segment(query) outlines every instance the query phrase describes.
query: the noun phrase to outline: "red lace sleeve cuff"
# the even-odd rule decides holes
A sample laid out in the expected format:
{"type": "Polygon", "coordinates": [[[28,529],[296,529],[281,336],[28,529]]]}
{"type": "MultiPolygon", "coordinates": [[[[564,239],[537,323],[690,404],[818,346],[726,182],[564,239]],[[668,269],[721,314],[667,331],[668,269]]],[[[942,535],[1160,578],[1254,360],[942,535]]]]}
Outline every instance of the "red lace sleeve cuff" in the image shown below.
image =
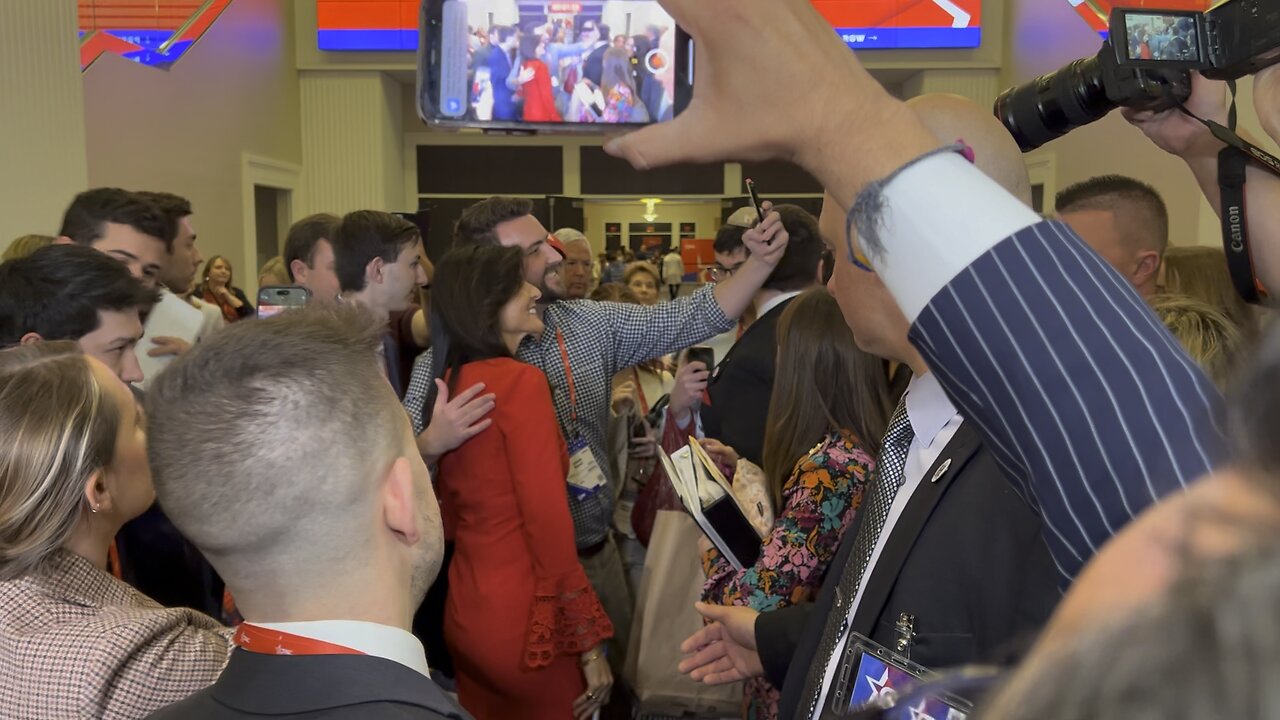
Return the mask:
{"type": "Polygon", "coordinates": [[[531,668],[544,667],[551,664],[556,657],[563,655],[582,655],[604,640],[613,637],[613,627],[599,600],[583,574],[579,571],[576,578],[571,576],[539,581],[536,590],[524,652],[526,665],[531,668]]]}

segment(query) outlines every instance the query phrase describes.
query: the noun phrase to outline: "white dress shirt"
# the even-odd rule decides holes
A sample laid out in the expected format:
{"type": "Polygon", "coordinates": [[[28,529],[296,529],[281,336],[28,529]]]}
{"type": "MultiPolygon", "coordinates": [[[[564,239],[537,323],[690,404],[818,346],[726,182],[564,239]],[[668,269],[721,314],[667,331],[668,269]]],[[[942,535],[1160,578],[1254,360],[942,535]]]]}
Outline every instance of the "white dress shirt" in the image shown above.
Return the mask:
{"type": "Polygon", "coordinates": [[[960,155],[950,153],[929,158],[905,170],[883,189],[884,210],[879,235],[885,250],[881,255],[868,253],[879,276],[899,304],[907,319],[914,323],[931,299],[963,270],[1006,238],[1041,221],[1039,216],[960,155]]]}
{"type": "MultiPolygon", "coordinates": [[[[933,373],[913,376],[906,392],[907,413],[914,435],[908,452],[904,470],[904,483],[895,496],[864,573],[848,615],[850,627],[860,605],[867,583],[894,528],[914,494],[924,480],[926,474],[938,460],[963,422],[963,417],[958,413],[933,373]]],[[[828,665],[815,719],[819,715],[844,652],[844,646],[848,639],[847,631],[828,665]]]]}
{"type": "Polygon", "coordinates": [[[804,291],[798,290],[794,292],[784,292],[770,300],[763,305],[756,307],[755,312],[755,318],[758,319],[769,314],[769,310],[773,310],[774,308],[795,297],[801,295],[804,291]]]}
{"type": "Polygon", "coordinates": [[[269,623],[248,623],[254,626],[308,638],[352,649],[367,655],[394,661],[419,672],[429,678],[430,674],[423,646],[415,636],[402,629],[370,622],[342,620],[324,621],[269,623]]]}
{"type": "Polygon", "coordinates": [[[136,353],[144,379],[136,385],[144,391],[151,380],[173,360],[175,356],[150,357],[149,351],[155,347],[153,337],[174,337],[193,345],[198,341],[206,323],[205,314],[167,289],[162,288],[160,301],[154,306],[145,323],[143,339],[137,344],[136,353]]]}

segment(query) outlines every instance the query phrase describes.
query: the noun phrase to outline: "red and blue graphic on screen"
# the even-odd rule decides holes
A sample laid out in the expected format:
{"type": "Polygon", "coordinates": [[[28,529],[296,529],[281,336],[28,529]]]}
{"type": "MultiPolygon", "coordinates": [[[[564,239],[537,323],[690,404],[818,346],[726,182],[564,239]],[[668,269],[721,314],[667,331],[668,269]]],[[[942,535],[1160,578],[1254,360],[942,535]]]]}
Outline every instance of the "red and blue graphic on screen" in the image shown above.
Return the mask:
{"type": "MultiPolygon", "coordinates": [[[[977,48],[981,41],[981,0],[812,0],[814,4],[852,49],[932,48],[977,48]]],[[[418,42],[419,0],[317,0],[318,48],[328,51],[416,51],[418,42]]],[[[588,6],[599,6],[628,0],[565,2],[553,0],[538,2],[510,0],[509,5],[523,15],[558,13],[576,15],[589,10],[588,6]]]]}
{"type": "MultiPolygon", "coordinates": [[[[854,686],[850,701],[850,709],[857,709],[872,703],[879,704],[894,704],[900,695],[905,694],[920,681],[902,669],[886,663],[872,654],[864,652],[860,657],[854,686]]],[[[966,714],[950,707],[940,700],[927,697],[909,705],[896,705],[885,714],[886,720],[965,720],[966,714]]]]}
{"type": "Polygon", "coordinates": [[[80,49],[82,69],[86,69],[104,53],[114,53],[144,65],[166,67],[176,62],[209,27],[231,0],[215,0],[207,5],[201,0],[162,0],[143,4],[127,0],[81,0],[79,4],[80,49]]]}

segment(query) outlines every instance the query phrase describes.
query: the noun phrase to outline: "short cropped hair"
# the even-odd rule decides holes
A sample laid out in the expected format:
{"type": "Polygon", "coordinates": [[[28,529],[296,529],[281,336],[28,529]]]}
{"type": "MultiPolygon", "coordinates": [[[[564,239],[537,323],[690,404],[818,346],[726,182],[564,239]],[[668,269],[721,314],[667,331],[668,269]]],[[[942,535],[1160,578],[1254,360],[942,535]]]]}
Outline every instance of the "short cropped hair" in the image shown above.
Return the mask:
{"type": "Polygon", "coordinates": [[[337,571],[365,560],[368,513],[375,499],[376,478],[402,453],[407,419],[382,371],[379,358],[382,326],[356,304],[317,304],[262,320],[233,324],[201,341],[151,382],[146,400],[149,422],[165,430],[149,436],[148,453],[159,503],[180,531],[198,547],[228,582],[259,586],[271,575],[303,584],[324,567],[337,571]],[[224,417],[252,417],[252,423],[226,423],[224,417]]]}
{"type": "Polygon", "coordinates": [[[118,188],[96,188],[78,194],[65,212],[59,235],[67,237],[77,244],[90,245],[103,237],[106,223],[126,225],[145,235],[155,238],[164,243],[167,251],[172,251],[172,244],[178,229],[169,216],[152,202],[136,193],[118,188]]]}
{"type": "Polygon", "coordinates": [[[1059,214],[1084,211],[1107,211],[1113,213],[1123,225],[1125,235],[1137,241],[1145,237],[1148,241],[1143,247],[1158,251],[1162,256],[1168,246],[1169,222],[1167,206],[1159,194],[1152,186],[1135,179],[1118,175],[1104,175],[1070,186],[1056,196],[1056,209],[1059,214]]]}
{"type": "Polygon", "coordinates": [[[413,223],[390,213],[368,210],[354,211],[344,216],[331,239],[335,256],[335,270],[342,292],[356,292],[365,289],[367,283],[366,268],[377,257],[387,262],[394,262],[403,250],[421,238],[420,230],[413,223]]]}
{"type": "Polygon", "coordinates": [[[789,241],[782,257],[764,285],[764,289],[776,290],[786,292],[804,290],[816,284],[822,255],[825,245],[820,232],[817,219],[807,211],[795,205],[775,205],[774,210],[780,214],[783,225],[789,236],[789,241]]]}
{"type": "Polygon", "coordinates": [[[1241,328],[1222,311],[1202,301],[1188,296],[1164,294],[1150,298],[1149,303],[1155,313],[1193,359],[1219,388],[1225,390],[1229,385],[1234,370],[1244,355],[1245,342],[1241,328]]]}
{"type": "Polygon", "coordinates": [[[331,242],[342,220],[336,215],[322,213],[309,216],[295,223],[288,231],[283,253],[283,261],[291,282],[296,282],[292,269],[293,260],[302,260],[308,268],[314,268],[316,247],[321,240],[331,242]]]}
{"type": "Polygon", "coordinates": [[[140,191],[137,194],[157,207],[166,217],[172,226],[173,237],[169,240],[170,244],[175,241],[179,233],[180,224],[181,220],[194,214],[191,202],[186,198],[166,192],[140,191]]]}
{"type": "Polygon", "coordinates": [[[633,278],[638,275],[647,274],[653,279],[655,286],[661,286],[662,282],[657,269],[650,263],[643,261],[637,261],[629,264],[624,271],[623,283],[629,286],[633,278]]]}
{"type": "Polygon", "coordinates": [[[742,240],[747,228],[732,225],[723,225],[718,232],[713,244],[714,253],[730,255],[740,250],[745,250],[745,245],[742,240]]]}
{"type": "Polygon", "coordinates": [[[92,248],[74,245],[59,245],[42,248],[29,256],[0,264],[0,348],[16,345],[26,333],[36,333],[46,340],[78,340],[100,327],[99,311],[125,311],[136,309],[144,316],[159,299],[158,292],[145,286],[120,262],[92,248]]]}
{"type": "Polygon", "coordinates": [[[471,244],[488,245],[500,245],[496,231],[497,225],[533,214],[533,204],[529,199],[499,196],[494,196],[473,204],[464,211],[455,226],[453,241],[455,247],[471,244]]]}
{"type": "Polygon", "coordinates": [[[554,232],[553,236],[565,246],[576,244],[585,245],[590,251],[591,247],[590,241],[585,234],[576,229],[570,228],[563,228],[554,232]]]}

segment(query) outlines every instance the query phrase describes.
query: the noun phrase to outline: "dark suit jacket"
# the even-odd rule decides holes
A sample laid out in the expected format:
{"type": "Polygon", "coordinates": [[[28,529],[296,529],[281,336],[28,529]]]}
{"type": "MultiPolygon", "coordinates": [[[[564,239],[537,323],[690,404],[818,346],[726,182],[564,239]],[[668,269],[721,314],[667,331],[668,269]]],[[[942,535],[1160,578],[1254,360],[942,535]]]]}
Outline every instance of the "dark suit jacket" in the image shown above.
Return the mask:
{"type": "MultiPolygon", "coordinates": [[[[1010,660],[1045,622],[1059,599],[1058,575],[1043,536],[1043,523],[1005,478],[974,426],[964,422],[919,486],[895,526],[869,577],[851,629],[897,651],[895,626],[901,613],[914,615],[915,636],[907,654],[912,661],[933,668],[983,661],[998,662],[1010,660]],[[949,459],[950,465],[932,482],[949,459]]],[[[839,576],[829,575],[816,602],[761,615],[756,625],[757,643],[770,681],[783,689],[779,718],[794,716],[810,663],[814,661],[827,616],[832,612],[839,576]]],[[[832,568],[844,568],[852,547],[861,517],[848,530],[832,568]]]]}
{"type": "Polygon", "coordinates": [[[603,59],[606,52],[611,47],[611,43],[605,42],[606,43],[597,48],[588,55],[584,62],[583,69],[583,77],[590,80],[598,87],[602,87],[603,63],[603,59]]]}
{"type": "Polygon", "coordinates": [[[305,718],[312,720],[339,718],[356,718],[374,720],[397,720],[415,718],[434,720],[471,720],[470,716],[445,695],[432,681],[400,663],[377,657],[350,655],[278,656],[235,650],[223,674],[215,684],[150,716],[159,720],[229,720],[237,718],[305,718]]]}
{"type": "Polygon", "coordinates": [[[778,351],[776,335],[778,320],[791,300],[786,300],[752,323],[717,366],[708,387],[711,403],[702,409],[701,416],[706,437],[714,438],[735,449],[739,456],[762,467],[762,453],[778,351]]]}
{"type": "Polygon", "coordinates": [[[507,121],[518,120],[517,106],[514,100],[514,92],[507,87],[507,79],[512,69],[512,61],[506,50],[494,45],[490,51],[485,61],[490,70],[490,76],[494,94],[493,119],[507,121]]]}

